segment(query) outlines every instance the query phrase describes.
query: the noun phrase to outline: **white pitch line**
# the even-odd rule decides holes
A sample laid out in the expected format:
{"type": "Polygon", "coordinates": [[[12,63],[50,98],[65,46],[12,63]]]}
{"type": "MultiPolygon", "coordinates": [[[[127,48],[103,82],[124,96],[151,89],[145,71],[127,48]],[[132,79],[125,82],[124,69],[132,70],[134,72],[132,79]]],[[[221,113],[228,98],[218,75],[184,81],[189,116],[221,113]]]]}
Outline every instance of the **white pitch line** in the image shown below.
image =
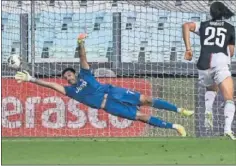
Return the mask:
{"type": "Polygon", "coordinates": [[[73,141],[82,142],[146,142],[144,141],[153,142],[168,142],[175,141],[198,140],[198,141],[202,140],[206,141],[207,140],[220,140],[220,138],[218,137],[212,138],[206,139],[208,138],[198,138],[198,139],[190,137],[191,138],[171,138],[169,139],[157,137],[158,138],[106,138],[67,138],[47,138],[28,138],[22,139],[24,138],[15,138],[17,139],[9,138],[4,138],[3,137],[2,142],[75,142],[73,141]]]}

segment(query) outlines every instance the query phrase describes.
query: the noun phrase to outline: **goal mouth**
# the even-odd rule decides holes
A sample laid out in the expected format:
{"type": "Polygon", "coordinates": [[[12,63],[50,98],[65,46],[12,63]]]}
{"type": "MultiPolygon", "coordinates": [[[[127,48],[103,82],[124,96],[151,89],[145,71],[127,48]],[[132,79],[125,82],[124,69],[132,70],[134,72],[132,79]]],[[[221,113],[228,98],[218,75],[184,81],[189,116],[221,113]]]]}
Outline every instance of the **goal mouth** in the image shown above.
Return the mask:
{"type": "MultiPolygon", "coordinates": [[[[37,78],[66,85],[65,81],[61,79],[61,72],[67,67],[72,67],[79,71],[80,67],[80,62],[76,45],[76,40],[79,33],[88,33],[85,43],[88,62],[96,78],[103,83],[108,83],[138,91],[148,96],[162,98],[181,107],[185,107],[195,111],[195,116],[187,119],[173,113],[144,107],[141,111],[157,116],[174,123],[179,123],[183,125],[191,136],[220,136],[223,131],[224,118],[222,105],[223,99],[219,93],[213,106],[214,111],[213,120],[214,127],[210,129],[205,124],[205,111],[204,98],[205,88],[198,84],[198,72],[195,65],[200,53],[200,41],[198,36],[194,34],[190,35],[194,56],[191,62],[184,61],[185,46],[182,37],[182,24],[189,21],[199,22],[209,19],[209,4],[213,1],[89,1],[58,0],[54,1],[2,1],[2,80],[3,135],[8,137],[131,137],[160,137],[177,136],[175,131],[156,128],[143,124],[108,115],[102,110],[92,109],[50,90],[27,83],[17,85],[14,77],[16,70],[9,69],[7,65],[7,59],[13,52],[22,56],[22,69],[26,69],[37,78]]],[[[236,12],[236,1],[223,1],[232,11],[236,12]]],[[[232,74],[235,81],[236,67],[235,55],[232,59],[232,74]]],[[[229,20],[236,27],[236,17],[229,20]]],[[[233,125],[233,129],[236,133],[236,125],[233,125]]]]}

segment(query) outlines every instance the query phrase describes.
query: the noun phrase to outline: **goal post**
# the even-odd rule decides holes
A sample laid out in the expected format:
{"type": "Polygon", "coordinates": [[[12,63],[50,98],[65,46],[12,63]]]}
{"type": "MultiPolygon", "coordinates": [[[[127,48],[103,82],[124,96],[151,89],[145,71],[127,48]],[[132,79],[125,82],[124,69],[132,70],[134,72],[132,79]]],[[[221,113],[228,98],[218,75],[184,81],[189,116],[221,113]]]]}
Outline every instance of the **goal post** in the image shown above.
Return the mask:
{"type": "MultiPolygon", "coordinates": [[[[103,83],[109,83],[139,91],[144,94],[155,97],[159,97],[176,104],[180,107],[185,107],[195,110],[195,116],[191,118],[184,118],[171,112],[143,107],[141,111],[158,116],[165,120],[175,123],[179,123],[186,127],[188,133],[192,136],[218,136],[222,133],[224,119],[222,105],[223,101],[220,93],[214,104],[214,126],[213,131],[207,129],[204,124],[204,93],[205,89],[198,84],[197,77],[197,72],[195,64],[199,56],[200,50],[200,41],[197,35],[191,34],[191,39],[194,55],[193,61],[189,62],[185,61],[183,57],[185,48],[182,38],[182,23],[189,21],[206,21],[209,17],[208,13],[210,1],[121,1],[75,1],[69,0],[59,1],[55,0],[41,1],[21,1],[2,1],[2,86],[2,96],[3,136],[10,137],[131,137],[157,137],[178,136],[175,132],[170,130],[154,128],[144,124],[127,120],[109,115],[101,110],[92,109],[50,90],[29,83],[17,84],[13,78],[15,71],[8,68],[6,62],[8,56],[13,53],[19,53],[25,62],[23,67],[39,78],[63,84],[67,84],[61,77],[61,73],[64,68],[69,66],[79,70],[79,59],[76,53],[76,40],[79,33],[89,33],[85,43],[88,61],[95,76],[103,83]]],[[[223,1],[232,11],[236,11],[236,5],[234,1],[223,1]]],[[[232,72],[235,77],[236,60],[235,55],[232,59],[232,72]]],[[[236,26],[236,17],[229,21],[236,26]]],[[[236,130],[236,121],[234,121],[234,130],[236,130]]]]}

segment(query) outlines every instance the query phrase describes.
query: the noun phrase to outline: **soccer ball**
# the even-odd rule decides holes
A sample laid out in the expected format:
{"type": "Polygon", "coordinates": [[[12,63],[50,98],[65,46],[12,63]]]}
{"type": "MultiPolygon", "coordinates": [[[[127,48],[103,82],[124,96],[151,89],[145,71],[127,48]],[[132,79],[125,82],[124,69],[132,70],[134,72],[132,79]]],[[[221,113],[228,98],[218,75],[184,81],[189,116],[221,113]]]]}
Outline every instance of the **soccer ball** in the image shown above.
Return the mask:
{"type": "Polygon", "coordinates": [[[12,55],[8,58],[7,63],[8,61],[8,67],[15,69],[19,69],[21,65],[21,60],[20,55],[16,54],[13,55],[12,55]]]}

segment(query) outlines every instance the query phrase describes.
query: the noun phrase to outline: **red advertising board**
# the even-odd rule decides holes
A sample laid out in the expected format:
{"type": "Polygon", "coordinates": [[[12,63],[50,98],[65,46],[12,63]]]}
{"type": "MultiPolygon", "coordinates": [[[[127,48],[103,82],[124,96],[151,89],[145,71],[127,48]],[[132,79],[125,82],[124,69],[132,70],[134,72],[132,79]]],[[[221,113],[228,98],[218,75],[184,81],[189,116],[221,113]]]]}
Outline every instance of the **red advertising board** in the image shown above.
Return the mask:
{"type": "MultiPolygon", "coordinates": [[[[122,137],[141,136],[144,132],[145,128],[145,124],[138,122],[134,122],[107,114],[105,111],[90,108],[52,90],[29,83],[17,84],[15,80],[13,79],[2,78],[2,136],[5,137],[122,137]]],[[[142,79],[120,78],[100,78],[99,81],[103,83],[108,83],[119,86],[138,91],[146,95],[151,95],[151,87],[150,83],[142,79]]],[[[64,80],[57,78],[53,79],[45,79],[43,80],[55,82],[62,84],[67,84],[64,80]]],[[[142,112],[150,113],[148,108],[141,108],[142,112]]]]}

